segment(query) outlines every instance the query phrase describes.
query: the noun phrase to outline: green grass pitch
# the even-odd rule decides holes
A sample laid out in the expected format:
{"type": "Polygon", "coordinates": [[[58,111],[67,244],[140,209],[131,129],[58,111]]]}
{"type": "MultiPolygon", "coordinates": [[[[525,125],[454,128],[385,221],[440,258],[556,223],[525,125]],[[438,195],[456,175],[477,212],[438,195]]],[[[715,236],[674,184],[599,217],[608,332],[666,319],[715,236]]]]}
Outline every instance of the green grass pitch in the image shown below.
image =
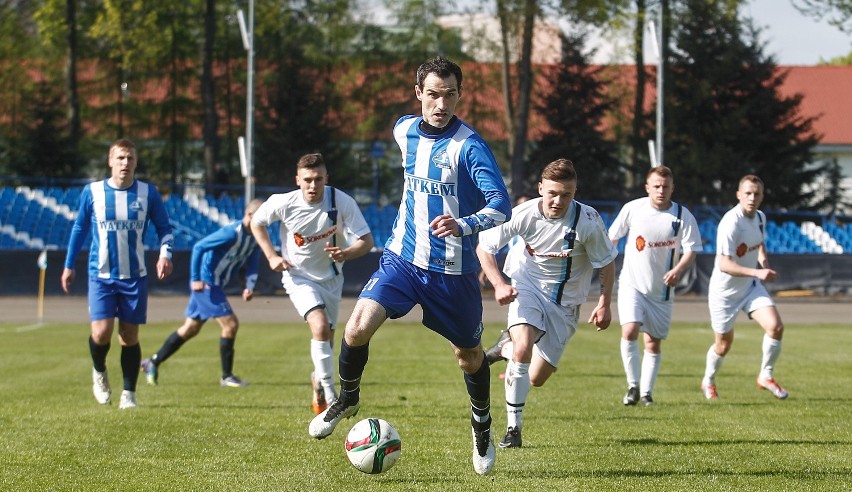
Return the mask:
{"type": "MultiPolygon", "coordinates": [[[[362,407],[358,417],[343,422],[331,437],[320,441],[310,439],[309,337],[307,327],[297,324],[245,324],[238,336],[235,373],[252,384],[243,389],[219,388],[218,326],[212,323],[161,367],[160,385],[152,388],[140,376],[136,411],[117,410],[121,381],[118,344],[115,340],[108,359],[114,404],[100,407],[92,396],[86,322],[24,328],[0,323],[0,491],[74,490],[217,491],[339,491],[387,490],[472,491],[654,490],[725,491],[755,490],[832,491],[852,490],[852,334],[848,325],[788,325],[776,377],[790,392],[789,400],[779,401],[755,386],[762,332],[752,322],[738,326],[735,343],[717,379],[720,401],[705,402],[699,390],[705,355],[713,337],[707,325],[677,323],[663,347],[663,363],[651,407],[623,407],[621,401],[625,388],[616,327],[598,334],[585,322],[569,345],[559,370],[543,388],[533,388],[525,411],[524,448],[498,451],[494,473],[480,478],[472,469],[468,402],[462,377],[446,341],[419,325],[388,322],[374,337],[362,388],[362,407]],[[402,434],[402,457],[393,469],[383,475],[363,475],[346,463],[343,436],[356,421],[373,415],[390,421],[402,434]]],[[[503,436],[505,421],[501,363],[492,366],[492,410],[496,440],[503,436]]],[[[148,357],[178,325],[154,324],[141,328],[143,355],[148,357]]],[[[483,340],[491,344],[501,327],[488,324],[483,340]]]]}

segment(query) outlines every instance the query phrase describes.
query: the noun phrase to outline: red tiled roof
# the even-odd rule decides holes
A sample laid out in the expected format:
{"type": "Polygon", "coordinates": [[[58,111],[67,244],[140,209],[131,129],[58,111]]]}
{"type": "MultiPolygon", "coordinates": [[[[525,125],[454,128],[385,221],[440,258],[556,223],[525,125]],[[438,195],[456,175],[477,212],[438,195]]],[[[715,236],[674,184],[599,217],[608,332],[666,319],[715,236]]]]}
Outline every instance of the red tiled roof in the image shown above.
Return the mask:
{"type": "Polygon", "coordinates": [[[789,71],[787,77],[780,89],[782,95],[789,97],[798,93],[804,96],[800,105],[801,113],[805,116],[818,117],[813,126],[814,131],[822,137],[820,143],[824,145],[852,145],[852,66],[783,66],[778,69],[789,71]]]}

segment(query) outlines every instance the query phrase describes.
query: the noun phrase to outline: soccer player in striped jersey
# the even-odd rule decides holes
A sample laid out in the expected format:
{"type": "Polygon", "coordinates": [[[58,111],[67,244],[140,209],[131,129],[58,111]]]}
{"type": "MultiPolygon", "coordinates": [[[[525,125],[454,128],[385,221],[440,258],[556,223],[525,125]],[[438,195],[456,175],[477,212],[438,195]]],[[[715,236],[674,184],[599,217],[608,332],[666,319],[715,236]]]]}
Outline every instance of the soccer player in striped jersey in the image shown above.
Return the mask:
{"type": "Polygon", "coordinates": [[[618,310],[622,331],[620,348],[628,389],[622,401],[624,405],[636,405],[640,400],[645,407],[654,404],[652,394],[661,363],[661,343],[669,334],[671,321],[675,286],[694,262],[698,251],[702,251],[702,243],[696,220],[689,210],[671,200],[674,187],[674,179],[670,168],[661,165],[650,169],[646,177],[645,189],[648,196],[631,201],[624,205],[609,228],[609,238],[616,244],[622,237],[627,236],[623,263],[619,278],[618,293],[618,310]],[[638,337],[640,332],[644,333],[644,356],[640,359],[638,337]]]}
{"type": "Polygon", "coordinates": [[[123,387],[119,409],[136,408],[136,390],[141,359],[141,350],[138,338],[139,325],[146,323],[147,314],[148,282],[143,239],[149,223],[154,225],[161,244],[156,268],[157,276],[160,280],[171,274],[173,267],[171,260],[173,237],[168,215],[160,195],[154,186],[136,179],[137,155],[134,143],[126,139],[119,139],[110,146],[108,160],[112,177],[86,185],[81,195],[78,215],[73,225],[61,280],[62,289],[68,293],[75,276],[75,261],[90,230],[93,230],[88,266],[88,299],[91,328],[89,344],[93,365],[93,393],[99,404],[111,403],[111,389],[107,375],[106,359],[114,329],[114,318],[119,318],[118,340],[121,346],[121,365],[123,376],[123,387]]]}
{"type": "Polygon", "coordinates": [[[144,359],[141,365],[149,384],[156,385],[158,381],[159,366],[182,347],[184,343],[198,334],[208,319],[215,318],[221,328],[220,353],[222,374],[220,385],[224,387],[242,387],[248,384],[233,374],[234,350],[235,339],[239,326],[239,321],[224,292],[233,275],[245,265],[245,285],[241,297],[246,301],[252,300],[259,269],[260,250],[253,236],[250,224],[252,216],[261,204],[262,200],[251,200],[246,207],[242,219],[225,226],[196,242],[192,251],[190,265],[190,298],[185,311],[185,322],[167,338],[161,347],[152,357],[144,359]]]}
{"type": "Polygon", "coordinates": [[[362,256],[371,250],[374,244],[371,232],[355,200],[347,194],[328,185],[327,167],[321,154],[314,153],[301,156],[296,166],[296,183],[299,189],[287,193],[271,195],[252,217],[252,229],[272,271],[282,272],[282,284],[297,312],[305,319],[311,332],[310,353],[314,368],[311,374],[312,392],[312,407],[315,413],[325,410],[328,404],[338,398],[335,386],[333,344],[343,286],[343,262],[362,256]],[[280,220],[281,253],[276,252],[269,237],[267,226],[280,220]],[[357,238],[347,245],[347,237],[357,238]]]}
{"type": "Polygon", "coordinates": [[[364,287],[346,327],[339,358],[341,394],[339,399],[310,423],[309,434],[319,439],[329,436],[341,420],[355,415],[360,407],[360,382],[368,357],[370,339],[387,318],[400,318],[418,304],[422,307],[424,325],[449,340],[464,376],[472,410],[473,463],[476,473],[490,473],[494,462],[494,448],[491,436],[490,396],[490,373],[481,344],[481,295],[477,275],[479,266],[475,253],[476,233],[503,223],[511,214],[510,201],[496,161],[488,145],[474,130],[454,114],[462,89],[462,71],[458,65],[441,56],[423,63],[417,70],[414,92],[421,104],[422,116],[405,115],[394,124],[393,137],[399,146],[404,174],[404,187],[398,214],[376,271],[364,287]]]}
{"type": "Polygon", "coordinates": [[[511,220],[499,227],[481,234],[477,252],[483,269],[494,288],[494,299],[501,305],[509,305],[507,325],[511,341],[505,343],[505,351],[511,354],[506,370],[504,382],[507,416],[507,433],[498,445],[503,448],[522,447],[522,417],[531,386],[543,386],[556,369],[567,344],[577,330],[580,306],[587,298],[594,269],[598,269],[601,288],[599,300],[588,321],[595,324],[598,331],[606,329],[611,321],[610,303],[614,277],[614,261],[618,253],[608,237],[602,219],[595,209],[573,199],[577,189],[577,175],[572,162],[566,159],[559,159],[546,165],[542,171],[538,189],[540,196],[513,208],[511,220]],[[511,284],[507,283],[498,266],[495,254],[517,235],[525,242],[525,251],[516,264],[504,265],[504,272],[511,272],[511,284]]]}
{"type": "Polygon", "coordinates": [[[781,351],[784,326],[774,302],[763,283],[776,280],[779,274],[770,267],[765,245],[766,227],[766,217],[759,209],[764,197],[764,183],[757,175],[746,175],[739,181],[737,193],[738,204],[724,215],[717,229],[717,253],[709,284],[708,303],[715,340],[707,352],[704,376],[701,385],[702,392],[707,400],[718,399],[715,377],[733,343],[735,322],[738,312],[742,311],[758,323],[765,332],[762,341],[762,358],[760,371],[757,378],[757,386],[767,390],[778,399],[786,399],[789,393],[775,381],[773,373],[777,359],[781,351]]]}

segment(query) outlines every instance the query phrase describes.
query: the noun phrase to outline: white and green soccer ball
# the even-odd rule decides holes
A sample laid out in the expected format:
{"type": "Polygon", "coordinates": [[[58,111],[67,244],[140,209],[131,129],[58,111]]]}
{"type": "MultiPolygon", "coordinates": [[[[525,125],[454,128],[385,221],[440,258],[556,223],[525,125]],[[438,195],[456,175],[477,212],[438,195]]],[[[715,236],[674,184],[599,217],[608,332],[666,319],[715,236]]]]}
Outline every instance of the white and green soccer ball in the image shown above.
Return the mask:
{"type": "Polygon", "coordinates": [[[401,441],[398,431],[388,422],[379,418],[368,418],[360,421],[353,426],[347,435],[345,441],[345,449],[348,460],[359,471],[370,474],[377,474],[388,470],[394,465],[401,455],[401,441]]]}

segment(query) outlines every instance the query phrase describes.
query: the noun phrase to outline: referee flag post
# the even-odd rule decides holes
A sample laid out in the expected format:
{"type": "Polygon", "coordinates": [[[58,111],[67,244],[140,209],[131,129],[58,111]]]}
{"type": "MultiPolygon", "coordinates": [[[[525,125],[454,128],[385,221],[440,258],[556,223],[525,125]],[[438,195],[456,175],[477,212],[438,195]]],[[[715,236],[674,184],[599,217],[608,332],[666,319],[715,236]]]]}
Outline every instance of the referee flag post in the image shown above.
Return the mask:
{"type": "Polygon", "coordinates": [[[44,294],[46,269],[47,267],[47,254],[46,250],[42,250],[37,259],[37,264],[40,271],[38,295],[38,310],[37,314],[39,323],[43,320],[44,294]]]}

